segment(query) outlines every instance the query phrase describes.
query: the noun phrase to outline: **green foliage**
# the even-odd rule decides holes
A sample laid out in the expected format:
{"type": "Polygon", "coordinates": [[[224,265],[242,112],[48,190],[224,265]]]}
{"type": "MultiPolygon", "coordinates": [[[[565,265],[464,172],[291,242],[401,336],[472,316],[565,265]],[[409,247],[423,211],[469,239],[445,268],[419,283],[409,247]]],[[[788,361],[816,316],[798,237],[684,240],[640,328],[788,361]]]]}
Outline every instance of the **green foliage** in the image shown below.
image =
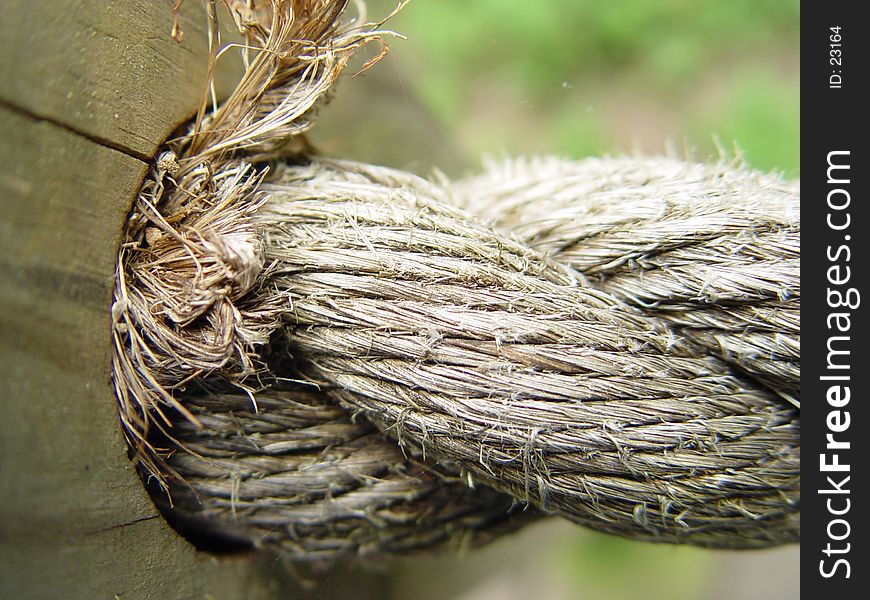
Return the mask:
{"type": "Polygon", "coordinates": [[[660,152],[667,141],[695,148],[699,157],[716,154],[714,135],[727,147],[739,146],[752,165],[796,173],[799,166],[799,0],[620,0],[612,2],[585,0],[474,0],[415,0],[390,25],[410,38],[398,51],[402,74],[449,131],[458,130],[469,155],[506,151],[510,154],[546,151],[574,156],[631,151],[635,145],[648,152],[660,152]],[[495,127],[493,114],[500,116],[502,132],[495,127]],[[612,98],[619,98],[619,112],[613,108],[612,98]]]}
{"type": "Polygon", "coordinates": [[[561,574],[575,589],[583,591],[577,598],[599,598],[609,600],[693,600],[707,596],[704,589],[715,566],[715,556],[708,551],[692,547],[659,545],[632,542],[603,534],[589,532],[557,552],[561,559],[561,574]]]}
{"type": "Polygon", "coordinates": [[[800,163],[800,127],[799,82],[796,78],[773,86],[763,71],[750,71],[742,74],[729,98],[721,110],[710,113],[706,118],[701,117],[691,124],[697,137],[713,130],[721,139],[736,141],[749,163],[763,169],[783,169],[790,175],[798,175],[796,168],[800,163]]]}

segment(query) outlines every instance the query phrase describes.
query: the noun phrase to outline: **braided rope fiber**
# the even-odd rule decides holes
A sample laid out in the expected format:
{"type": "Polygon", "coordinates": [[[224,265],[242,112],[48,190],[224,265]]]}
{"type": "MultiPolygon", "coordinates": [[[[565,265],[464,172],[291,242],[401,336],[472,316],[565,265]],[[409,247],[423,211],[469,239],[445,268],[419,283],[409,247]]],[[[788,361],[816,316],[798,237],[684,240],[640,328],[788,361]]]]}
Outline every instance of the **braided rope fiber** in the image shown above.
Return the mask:
{"type": "Polygon", "coordinates": [[[170,443],[177,449],[166,462],[185,482],[172,485],[172,505],[163,493],[154,496],[175,527],[205,547],[273,547],[296,561],[325,562],[350,555],[372,560],[386,554],[399,554],[445,546],[458,551],[484,542],[537,518],[536,511],[522,509],[511,497],[484,487],[472,489],[446,467],[406,456],[369,423],[354,421],[348,413],[308,387],[285,385],[256,395],[256,411],[248,395],[222,391],[190,397],[184,404],[203,424],[199,428],[187,420],[179,420],[170,443]]]}
{"type": "Polygon", "coordinates": [[[799,183],[722,164],[705,165],[663,158],[589,159],[581,162],[542,158],[491,164],[487,174],[458,183],[454,189],[468,208],[492,223],[552,257],[586,274],[596,287],[667,322],[689,338],[799,407],[800,361],[800,260],[799,183]]]}
{"type": "Polygon", "coordinates": [[[797,185],[730,164],[700,165],[669,159],[617,158],[576,162],[548,159],[507,162],[467,181],[433,183],[402,171],[290,153],[286,144],[311,125],[316,108],[356,48],[389,33],[363,19],[342,23],[344,4],[310,0],[273,0],[269,11],[247,14],[244,3],[226,3],[248,42],[247,73],[227,102],[208,115],[201,109],[189,133],[171,142],[149,175],[133,207],[119,255],[114,306],[114,378],[121,418],[134,461],[155,485],[154,499],[175,527],[190,537],[234,546],[280,548],[298,561],[323,561],[346,555],[379,556],[443,546],[468,547],[549,513],[628,538],[726,548],[755,548],[799,541],[799,194],[797,185]]]}
{"type": "Polygon", "coordinates": [[[356,409],[403,445],[456,463],[472,477],[543,509],[605,531],[659,541],[683,541],[712,546],[750,546],[793,541],[798,536],[794,519],[799,493],[798,410],[688,338],[677,334],[660,319],[643,313],[585,283],[579,273],[486,226],[466,212],[447,205],[448,193],[407,174],[363,165],[321,160],[302,167],[288,167],[262,188],[271,196],[256,217],[269,225],[265,239],[273,284],[290,295],[288,340],[305,373],[347,408],[356,409]]]}

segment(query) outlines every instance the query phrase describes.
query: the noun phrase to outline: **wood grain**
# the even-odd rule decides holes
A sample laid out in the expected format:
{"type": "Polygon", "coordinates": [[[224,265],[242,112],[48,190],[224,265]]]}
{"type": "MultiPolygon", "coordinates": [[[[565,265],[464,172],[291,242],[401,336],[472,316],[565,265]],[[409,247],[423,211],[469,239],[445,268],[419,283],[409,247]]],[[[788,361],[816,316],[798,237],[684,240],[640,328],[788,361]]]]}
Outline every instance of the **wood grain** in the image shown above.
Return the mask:
{"type": "Polygon", "coordinates": [[[219,558],[199,553],[167,526],[154,507],[126,456],[111,386],[110,308],[115,264],[122,225],[152,156],[164,138],[195,111],[203,87],[207,48],[201,4],[188,1],[192,14],[185,20],[186,40],[180,47],[169,38],[171,0],[155,2],[82,0],[22,1],[4,2],[0,22],[0,313],[0,598],[267,598],[301,594],[300,585],[274,557],[219,558]]]}

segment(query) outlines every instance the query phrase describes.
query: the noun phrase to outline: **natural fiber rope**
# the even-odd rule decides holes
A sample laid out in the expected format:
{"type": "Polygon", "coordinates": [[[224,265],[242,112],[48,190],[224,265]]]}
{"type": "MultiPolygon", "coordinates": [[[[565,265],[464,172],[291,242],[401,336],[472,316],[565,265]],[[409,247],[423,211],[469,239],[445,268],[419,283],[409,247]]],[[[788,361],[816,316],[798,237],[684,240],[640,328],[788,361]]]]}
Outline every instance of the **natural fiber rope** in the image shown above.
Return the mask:
{"type": "Polygon", "coordinates": [[[246,546],[280,548],[295,561],[324,561],[354,555],[369,558],[435,547],[449,543],[457,550],[481,543],[534,519],[535,511],[521,511],[511,498],[484,487],[472,489],[452,475],[449,469],[407,458],[395,444],[388,442],[375,428],[364,422],[354,422],[342,408],[325,401],[323,395],[301,386],[257,394],[256,412],[247,395],[220,393],[192,397],[184,403],[202,422],[203,429],[181,419],[173,433],[178,450],[168,458],[168,463],[185,481],[172,487],[172,508],[162,493],[155,496],[175,525],[189,536],[213,547],[228,543],[246,546]]]}
{"type": "Polygon", "coordinates": [[[306,167],[286,167],[275,182],[262,186],[271,197],[256,217],[268,225],[266,241],[274,285],[290,293],[291,352],[305,363],[305,371],[346,405],[357,409],[391,436],[438,458],[449,458],[479,480],[540,507],[603,530],[662,541],[688,540],[709,545],[747,545],[777,543],[795,539],[789,520],[798,497],[797,412],[653,318],[633,310],[607,294],[581,284],[576,274],[476,221],[473,216],[445,204],[445,192],[403,173],[354,164],[317,160],[306,167]]]}
{"type": "Polygon", "coordinates": [[[585,273],[597,287],[663,320],[704,347],[798,406],[800,379],[800,260],[799,183],[723,164],[699,164],[664,158],[587,159],[581,162],[545,158],[492,164],[487,174],[460,183],[454,187],[462,202],[477,214],[548,255],[585,273]]]}
{"type": "Polygon", "coordinates": [[[799,540],[798,269],[797,188],[741,168],[637,159],[514,164],[458,186],[440,186],[400,171],[310,157],[272,163],[271,174],[247,161],[281,157],[279,140],[310,125],[310,110],[328,89],[354,48],[382,32],[338,25],[339,10],[329,3],[275,0],[267,26],[247,14],[249,43],[272,49],[257,54],[236,93],[215,115],[196,119],[193,134],[172,143],[150,174],[133,210],[119,261],[115,305],[115,380],[123,422],[137,462],[170,489],[174,506],[164,508],[180,529],[257,546],[280,546],[301,560],[407,551],[458,539],[470,544],[535,517],[535,511],[507,510],[524,503],[601,530],[639,539],[746,549],[799,540]],[[286,386],[287,378],[305,380],[321,391],[286,386]]]}
{"type": "MultiPolygon", "coordinates": [[[[272,0],[270,7],[250,8],[248,3],[229,0],[225,3],[245,39],[244,53],[245,73],[228,100],[210,114],[205,113],[209,89],[204,90],[203,103],[188,133],[169,142],[145,181],[131,211],[119,255],[113,308],[114,336],[114,382],[127,441],[136,454],[134,460],[162,479],[163,463],[146,438],[152,426],[163,429],[171,423],[161,407],[170,407],[195,423],[195,418],[175,396],[191,380],[217,374],[248,390],[245,380],[264,368],[257,357],[257,348],[265,344],[280,323],[280,298],[256,294],[264,265],[261,235],[250,219],[263,200],[256,188],[266,171],[254,168],[250,160],[263,160],[294,149],[292,142],[311,125],[316,110],[356,49],[382,35],[376,25],[340,21],[347,3],[322,0],[272,0]]],[[[209,16],[216,31],[216,13],[209,16]]]]}

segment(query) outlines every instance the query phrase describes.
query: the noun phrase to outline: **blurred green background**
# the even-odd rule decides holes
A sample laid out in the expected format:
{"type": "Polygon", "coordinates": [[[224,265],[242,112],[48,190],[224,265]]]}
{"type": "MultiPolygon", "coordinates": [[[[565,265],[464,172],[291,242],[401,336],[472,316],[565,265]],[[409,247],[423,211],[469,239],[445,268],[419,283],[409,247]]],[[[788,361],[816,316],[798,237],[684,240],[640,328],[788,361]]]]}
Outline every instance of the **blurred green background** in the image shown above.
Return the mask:
{"type": "MultiPolygon", "coordinates": [[[[429,175],[435,166],[453,177],[478,172],[483,155],[499,157],[546,153],[575,158],[605,154],[670,152],[704,161],[739,154],[753,167],[800,176],[799,0],[572,0],[414,0],[386,26],[408,37],[390,41],[391,54],[363,76],[344,80],[311,136],[323,153],[398,167],[429,175]]],[[[395,598],[565,599],[725,600],[731,598],[773,600],[799,598],[798,547],[756,552],[723,552],[631,542],[552,520],[468,555],[410,562],[397,576],[395,598]]],[[[370,19],[386,15],[396,4],[369,0],[370,19]]]]}
{"type": "MultiPolygon", "coordinates": [[[[739,152],[754,168],[779,170],[792,177],[799,176],[799,0],[537,0],[415,0],[386,25],[408,38],[390,41],[391,54],[364,76],[345,80],[314,136],[325,151],[422,171],[437,165],[452,175],[473,171],[483,155],[557,154],[571,157],[632,152],[661,153],[667,149],[702,160],[739,152]]],[[[368,1],[370,17],[382,17],[396,3],[368,1]]]]}

